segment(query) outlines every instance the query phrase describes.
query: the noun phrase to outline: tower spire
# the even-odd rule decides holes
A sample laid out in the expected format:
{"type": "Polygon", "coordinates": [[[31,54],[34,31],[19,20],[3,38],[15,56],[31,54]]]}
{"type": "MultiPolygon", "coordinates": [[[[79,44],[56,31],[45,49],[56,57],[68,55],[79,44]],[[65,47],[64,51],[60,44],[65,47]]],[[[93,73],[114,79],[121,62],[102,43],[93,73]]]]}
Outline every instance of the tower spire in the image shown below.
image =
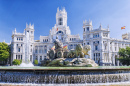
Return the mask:
{"type": "Polygon", "coordinates": [[[109,32],[109,23],[107,27],[107,28],[109,32]]]}
{"type": "Polygon", "coordinates": [[[57,12],[59,12],[59,6],[57,9],[57,12]]]}
{"type": "Polygon", "coordinates": [[[15,34],[16,32],[16,27],[14,32],[15,34]]]}
{"type": "Polygon", "coordinates": [[[101,22],[99,28],[100,30],[102,27],[101,22]]]}

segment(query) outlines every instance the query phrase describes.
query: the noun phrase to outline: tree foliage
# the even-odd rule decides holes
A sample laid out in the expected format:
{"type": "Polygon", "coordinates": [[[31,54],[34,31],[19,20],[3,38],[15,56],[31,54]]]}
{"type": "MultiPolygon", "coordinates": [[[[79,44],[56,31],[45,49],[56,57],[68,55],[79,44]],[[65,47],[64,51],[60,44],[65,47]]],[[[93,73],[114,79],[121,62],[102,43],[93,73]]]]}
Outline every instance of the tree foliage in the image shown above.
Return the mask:
{"type": "Polygon", "coordinates": [[[124,48],[120,48],[119,51],[120,52],[118,52],[120,57],[117,59],[124,65],[128,65],[126,66],[130,65],[130,47],[126,47],[126,49],[124,48]]]}
{"type": "Polygon", "coordinates": [[[36,65],[38,65],[38,60],[35,60],[34,63],[36,65]]]}
{"type": "Polygon", "coordinates": [[[7,60],[7,59],[10,55],[10,47],[8,46],[9,45],[4,42],[0,42],[0,61],[4,61],[7,60]]]}
{"type": "Polygon", "coordinates": [[[22,60],[14,59],[13,63],[12,61],[13,65],[20,65],[22,62],[22,60]]]}

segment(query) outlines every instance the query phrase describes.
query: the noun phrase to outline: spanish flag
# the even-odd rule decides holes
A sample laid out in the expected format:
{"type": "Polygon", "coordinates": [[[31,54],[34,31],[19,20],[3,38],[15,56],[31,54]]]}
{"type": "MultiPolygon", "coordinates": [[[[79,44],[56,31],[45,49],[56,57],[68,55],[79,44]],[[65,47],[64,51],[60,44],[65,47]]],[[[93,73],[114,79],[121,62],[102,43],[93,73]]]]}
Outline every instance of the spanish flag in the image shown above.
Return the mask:
{"type": "Polygon", "coordinates": [[[67,45],[62,48],[66,48],[67,49],[68,48],[67,45]]]}
{"type": "Polygon", "coordinates": [[[57,30],[55,31],[58,31],[58,27],[57,30]]]}
{"type": "Polygon", "coordinates": [[[54,50],[55,48],[55,46],[54,46],[50,49],[54,50]]]}
{"type": "Polygon", "coordinates": [[[126,28],[125,27],[124,25],[122,28],[121,26],[121,30],[126,28]]]}

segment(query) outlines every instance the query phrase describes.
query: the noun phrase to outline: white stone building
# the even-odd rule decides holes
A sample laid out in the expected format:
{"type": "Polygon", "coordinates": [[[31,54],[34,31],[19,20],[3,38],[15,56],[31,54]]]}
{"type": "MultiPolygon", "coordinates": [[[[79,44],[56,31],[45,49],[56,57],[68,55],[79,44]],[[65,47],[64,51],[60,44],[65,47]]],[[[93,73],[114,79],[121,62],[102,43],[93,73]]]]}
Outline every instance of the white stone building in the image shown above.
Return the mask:
{"type": "Polygon", "coordinates": [[[47,51],[53,47],[54,46],[53,42],[56,38],[57,35],[58,37],[58,39],[63,42],[63,45],[68,45],[68,49],[73,49],[75,48],[77,44],[88,45],[92,46],[91,47],[91,54],[89,58],[93,59],[95,62],[101,65],[119,65],[119,62],[114,58],[119,56],[118,54],[119,48],[125,48],[126,46],[130,46],[130,33],[124,34],[122,36],[123,39],[121,40],[110,38],[109,33],[110,35],[109,27],[106,29],[102,28],[101,24],[99,27],[100,28],[94,29],[93,30],[92,21],[83,21],[83,40],[81,40],[79,35],[71,35],[71,31],[70,30],[68,25],[67,27],[67,13],[64,7],[62,10],[57,9],[56,18],[56,22],[55,26],[51,28],[48,36],[40,36],[40,39],[38,40],[34,40],[34,25],[29,24],[26,24],[26,27],[23,33],[17,33],[16,28],[15,30],[12,34],[12,38],[11,47],[12,45],[11,61],[13,61],[15,59],[22,59],[22,61],[27,62],[29,61],[34,62],[35,58],[36,60],[37,58],[39,65],[43,59],[47,57],[47,51]]]}

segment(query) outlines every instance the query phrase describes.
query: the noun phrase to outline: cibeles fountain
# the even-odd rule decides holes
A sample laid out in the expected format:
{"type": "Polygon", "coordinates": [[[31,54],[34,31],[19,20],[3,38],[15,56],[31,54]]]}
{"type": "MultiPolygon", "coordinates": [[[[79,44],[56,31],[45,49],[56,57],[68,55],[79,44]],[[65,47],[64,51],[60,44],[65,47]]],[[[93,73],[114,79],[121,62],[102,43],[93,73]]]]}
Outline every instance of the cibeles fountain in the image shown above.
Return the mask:
{"type": "Polygon", "coordinates": [[[50,49],[52,50],[48,51],[48,55],[49,59],[47,59],[52,61],[50,62],[58,61],[62,64],[64,65],[62,66],[67,66],[71,67],[76,66],[84,67],[87,66],[85,67],[90,66],[95,67],[99,65],[94,62],[96,61],[93,61],[93,60],[89,58],[85,58],[86,54],[87,55],[89,56],[88,52],[89,52],[91,48],[90,45],[85,45],[84,47],[80,44],[76,45],[76,48],[75,49],[71,49],[70,52],[67,48],[67,46],[64,46],[63,48],[63,43],[58,40],[58,37],[56,37],[56,40],[54,42],[55,49],[50,49]]]}
{"type": "MultiPolygon", "coordinates": [[[[77,45],[75,50],[70,50],[70,51],[66,48],[64,48],[62,42],[61,42],[57,39],[54,41],[55,49],[50,49],[52,50],[48,51],[48,60],[45,61],[50,61],[48,65],[45,67],[40,66],[34,67],[11,67],[0,67],[0,83],[4,82],[4,84],[11,85],[19,84],[19,83],[32,85],[33,84],[37,85],[40,84],[46,85],[47,84],[58,84],[62,85],[69,84],[76,84],[76,85],[80,84],[85,85],[100,84],[104,84],[109,85],[109,83],[114,85],[118,83],[119,86],[121,83],[126,84],[126,83],[130,84],[130,66],[123,67],[119,66],[115,67],[116,66],[107,66],[109,67],[98,66],[94,61],[89,58],[85,58],[85,55],[88,55],[88,53],[91,48],[92,47],[88,46],[77,45]],[[54,66],[56,67],[54,67],[50,66],[50,64],[54,66]],[[58,67],[55,65],[60,64],[61,66],[58,65],[58,67]],[[89,67],[90,64],[93,67],[89,67]],[[55,63],[55,62],[59,62],[60,63],[55,63]]],[[[29,45],[25,46],[28,47],[28,46],[29,45]]],[[[27,59],[26,60],[27,62],[27,59]]]]}

